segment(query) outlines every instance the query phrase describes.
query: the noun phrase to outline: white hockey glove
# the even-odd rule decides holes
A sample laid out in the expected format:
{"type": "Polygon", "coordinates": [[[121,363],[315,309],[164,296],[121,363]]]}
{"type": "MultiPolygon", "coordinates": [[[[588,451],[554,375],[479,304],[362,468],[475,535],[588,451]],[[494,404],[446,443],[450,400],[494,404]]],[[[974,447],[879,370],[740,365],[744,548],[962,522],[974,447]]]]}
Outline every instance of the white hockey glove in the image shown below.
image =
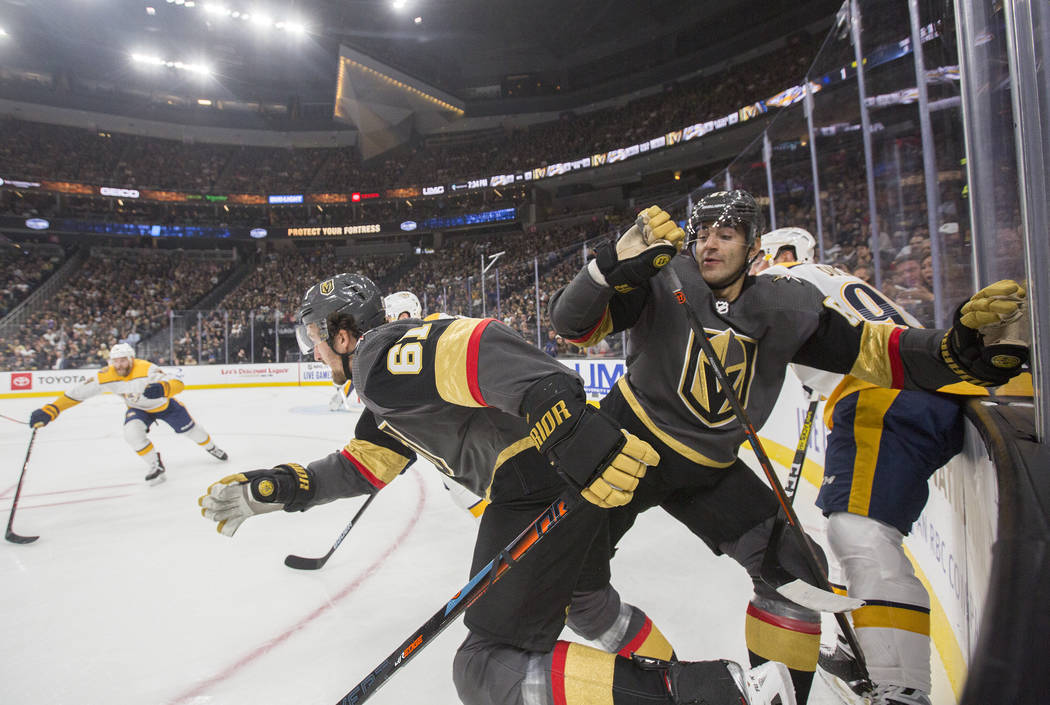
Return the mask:
{"type": "Polygon", "coordinates": [[[1028,361],[1028,345],[1024,338],[1027,325],[1026,291],[1023,286],[1012,280],[1002,280],[980,290],[956,311],[953,326],[944,337],[941,347],[942,359],[965,381],[984,386],[997,386],[1003,384],[1021,371],[1021,367],[1028,361]]]}
{"type": "Polygon", "coordinates": [[[291,511],[305,509],[314,492],[312,473],[298,464],[284,464],[271,469],[251,471],[227,476],[209,486],[205,495],[197,500],[202,509],[202,517],[218,522],[217,531],[226,536],[233,536],[242,523],[251,516],[285,509],[291,511]]]}
{"type": "Polygon", "coordinates": [[[681,228],[671,219],[670,215],[657,206],[653,206],[639,213],[634,225],[617,241],[614,252],[612,246],[607,242],[595,248],[597,256],[590,270],[592,277],[600,284],[613,287],[620,293],[628,292],[643,284],[667,265],[684,244],[685,236],[681,228]]]}

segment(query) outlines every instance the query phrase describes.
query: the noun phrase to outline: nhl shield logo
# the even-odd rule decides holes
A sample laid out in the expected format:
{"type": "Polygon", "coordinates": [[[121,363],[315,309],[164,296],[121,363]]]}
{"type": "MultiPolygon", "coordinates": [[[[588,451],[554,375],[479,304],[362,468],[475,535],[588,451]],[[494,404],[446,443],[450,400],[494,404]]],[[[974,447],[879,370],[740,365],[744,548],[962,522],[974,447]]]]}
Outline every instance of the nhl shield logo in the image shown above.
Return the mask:
{"type": "Polygon", "coordinates": [[[329,295],[333,293],[334,289],[334,279],[329,279],[322,282],[319,287],[319,292],[323,295],[329,295]]]}
{"type": "MultiPolygon", "coordinates": [[[[736,419],[728,400],[719,384],[709,361],[691,331],[682,370],[678,391],[679,397],[696,417],[709,427],[720,427],[732,422],[736,419]]],[[[709,331],[711,344],[743,406],[747,407],[750,387],[754,374],[758,343],[753,339],[726,331],[709,331]]]]}

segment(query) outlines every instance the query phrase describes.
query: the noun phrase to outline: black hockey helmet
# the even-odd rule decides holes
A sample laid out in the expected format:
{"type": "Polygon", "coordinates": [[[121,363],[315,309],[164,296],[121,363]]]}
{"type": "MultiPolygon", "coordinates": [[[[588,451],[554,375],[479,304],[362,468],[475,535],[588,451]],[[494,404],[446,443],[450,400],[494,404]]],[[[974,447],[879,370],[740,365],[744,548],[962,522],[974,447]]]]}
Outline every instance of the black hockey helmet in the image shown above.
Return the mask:
{"type": "Polygon", "coordinates": [[[326,341],[339,329],[347,329],[357,337],[369,330],[386,322],[383,298],[374,282],[362,275],[354,273],[341,273],[310,287],[304,295],[296,317],[296,333],[301,352],[305,355],[311,355],[317,342],[326,341]]]}
{"type": "Polygon", "coordinates": [[[700,225],[743,227],[747,240],[747,247],[751,247],[764,230],[764,218],[760,208],[751,194],[746,191],[737,189],[729,191],[718,191],[705,196],[693,206],[688,222],[689,238],[695,238],[700,225]]]}

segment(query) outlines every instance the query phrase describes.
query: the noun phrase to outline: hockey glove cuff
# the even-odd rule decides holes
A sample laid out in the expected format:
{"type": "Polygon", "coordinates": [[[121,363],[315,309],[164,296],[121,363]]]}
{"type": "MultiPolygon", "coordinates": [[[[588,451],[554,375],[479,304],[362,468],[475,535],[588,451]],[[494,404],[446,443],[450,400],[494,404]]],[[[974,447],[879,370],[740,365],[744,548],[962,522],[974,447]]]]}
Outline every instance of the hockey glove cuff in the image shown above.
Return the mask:
{"type": "Polygon", "coordinates": [[[251,471],[227,476],[209,486],[205,495],[198,500],[203,516],[218,523],[217,530],[224,535],[233,536],[239,527],[248,517],[283,509],[287,511],[303,511],[308,507],[315,491],[312,473],[302,466],[295,464],[283,464],[271,469],[251,471]]]}
{"type": "Polygon", "coordinates": [[[644,476],[648,466],[659,462],[659,455],[648,443],[625,431],[598,410],[588,405],[578,382],[567,375],[551,375],[530,388],[523,404],[524,415],[531,428],[530,434],[539,449],[555,466],[560,475],[588,501],[603,508],[622,506],[630,501],[640,478],[644,476]]]}
{"type": "Polygon", "coordinates": [[[617,242],[614,250],[611,244],[606,242],[596,247],[596,266],[605,283],[620,293],[629,292],[646,282],[668,264],[684,243],[684,232],[674,222],[667,213],[657,206],[653,206],[640,213],[635,223],[617,242]]]}
{"type": "Polygon", "coordinates": [[[1013,280],[1002,280],[981,290],[956,310],[952,326],[941,342],[941,356],[953,371],[964,381],[981,386],[999,386],[1018,374],[1029,359],[1028,345],[1023,339],[1026,322],[1025,289],[1013,280]]]}

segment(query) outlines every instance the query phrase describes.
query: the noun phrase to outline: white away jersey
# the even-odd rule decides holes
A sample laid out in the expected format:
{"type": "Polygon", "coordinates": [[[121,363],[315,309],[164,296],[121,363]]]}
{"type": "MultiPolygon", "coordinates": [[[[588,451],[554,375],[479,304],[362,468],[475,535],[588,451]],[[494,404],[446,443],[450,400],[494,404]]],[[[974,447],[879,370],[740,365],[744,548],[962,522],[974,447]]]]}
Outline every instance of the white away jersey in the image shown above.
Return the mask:
{"type": "MultiPolygon", "coordinates": [[[[918,328],[923,327],[915,318],[885,295],[863,280],[828,265],[818,264],[789,263],[775,265],[765,270],[760,274],[777,277],[792,277],[807,281],[816,286],[825,296],[825,305],[835,309],[851,320],[859,318],[876,324],[901,325],[918,328]]],[[[829,398],[844,376],[793,363],[793,369],[803,384],[829,398]]]]}

